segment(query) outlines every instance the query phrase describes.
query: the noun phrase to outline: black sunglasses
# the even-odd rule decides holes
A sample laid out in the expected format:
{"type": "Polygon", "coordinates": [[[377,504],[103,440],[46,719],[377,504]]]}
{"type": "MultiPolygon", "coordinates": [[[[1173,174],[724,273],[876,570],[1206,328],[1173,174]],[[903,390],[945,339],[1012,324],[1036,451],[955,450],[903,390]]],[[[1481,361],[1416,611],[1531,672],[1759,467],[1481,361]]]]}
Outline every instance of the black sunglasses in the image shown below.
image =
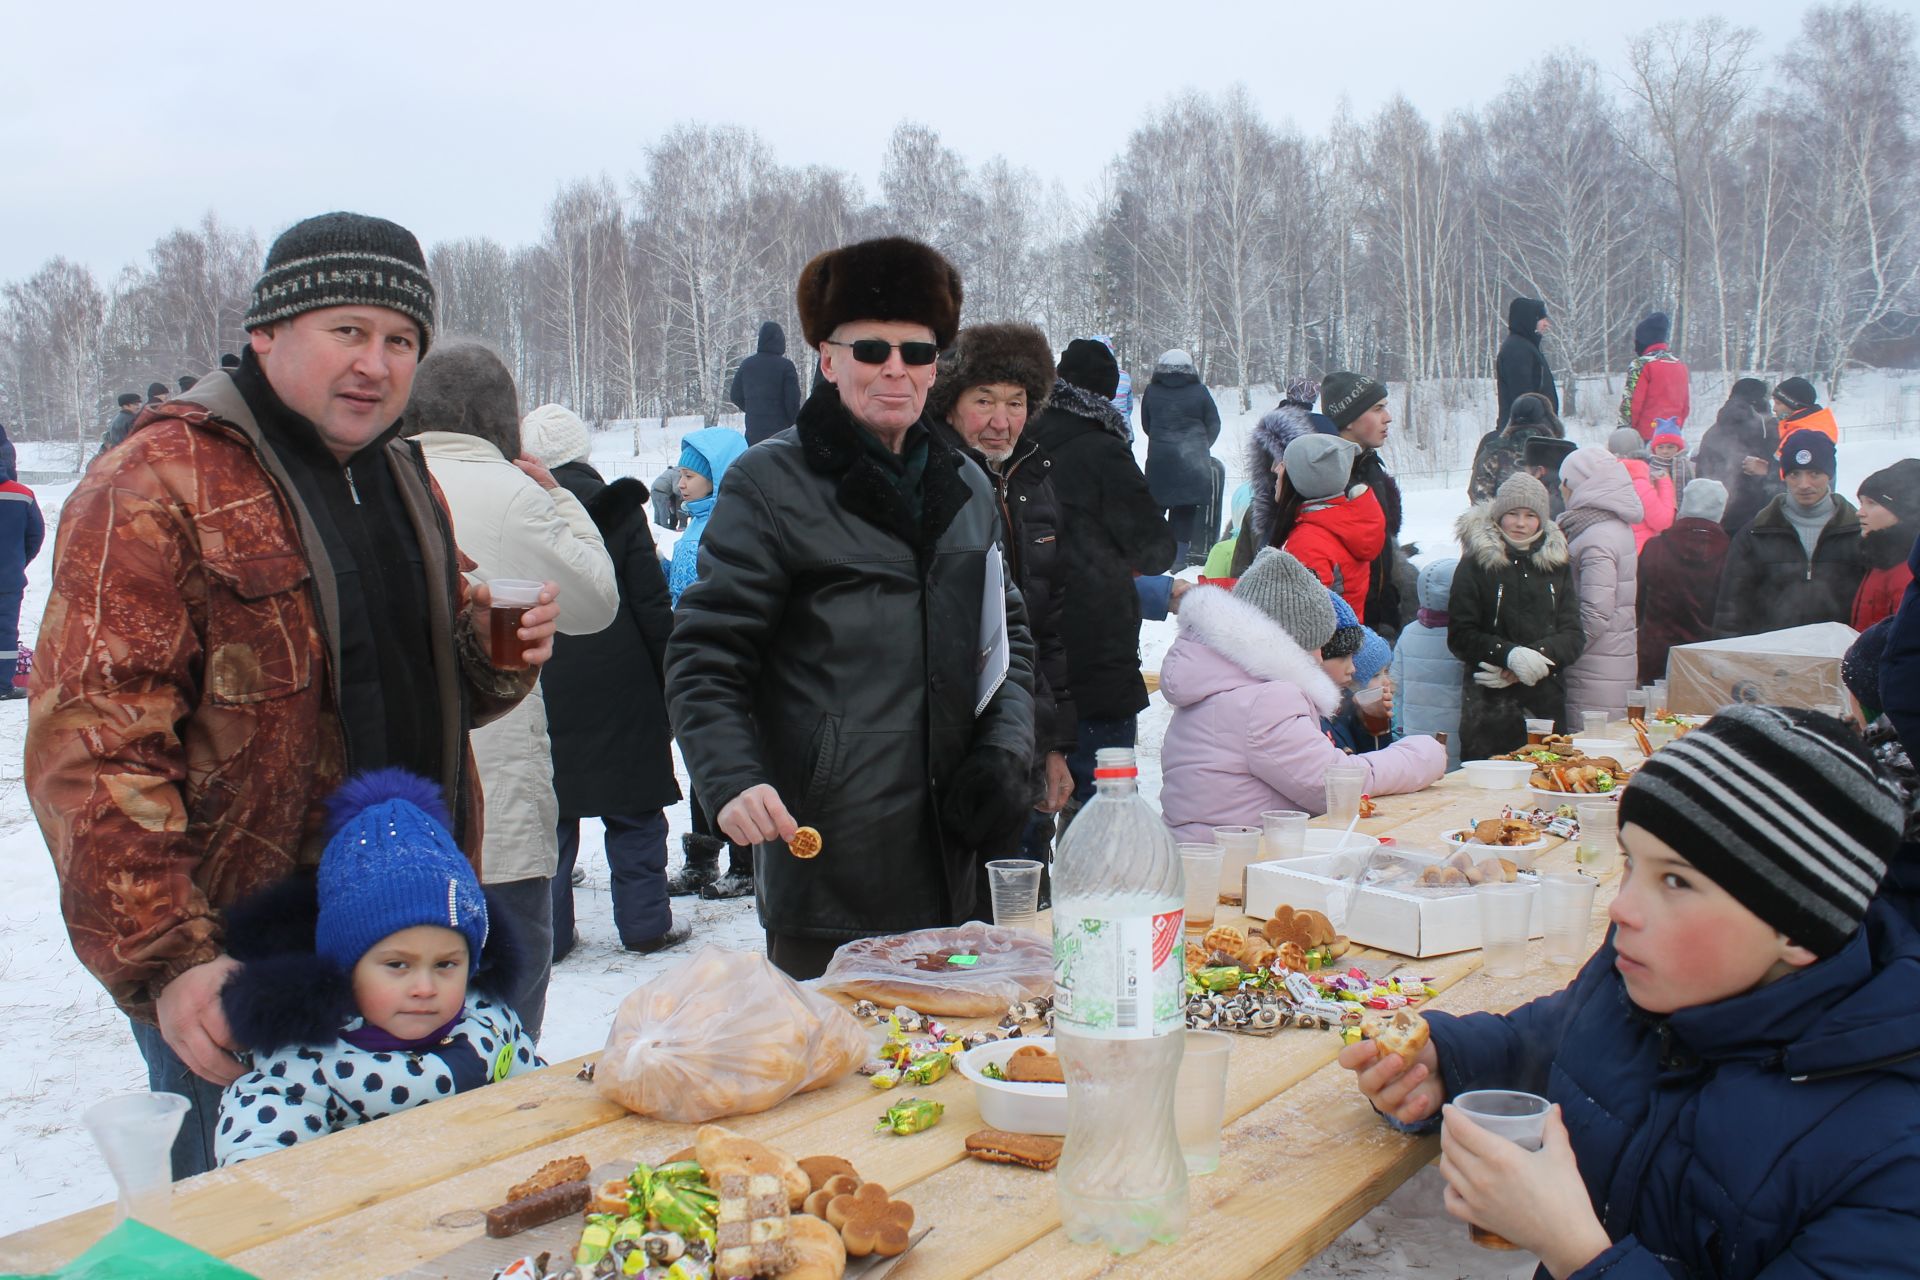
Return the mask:
{"type": "Polygon", "coordinates": [[[829,344],[848,348],[856,361],[871,365],[885,364],[896,347],[903,363],[909,366],[923,366],[931,364],[937,359],[939,352],[937,345],[931,342],[912,341],[895,344],[877,339],[864,339],[848,342],[828,339],[829,344]]]}

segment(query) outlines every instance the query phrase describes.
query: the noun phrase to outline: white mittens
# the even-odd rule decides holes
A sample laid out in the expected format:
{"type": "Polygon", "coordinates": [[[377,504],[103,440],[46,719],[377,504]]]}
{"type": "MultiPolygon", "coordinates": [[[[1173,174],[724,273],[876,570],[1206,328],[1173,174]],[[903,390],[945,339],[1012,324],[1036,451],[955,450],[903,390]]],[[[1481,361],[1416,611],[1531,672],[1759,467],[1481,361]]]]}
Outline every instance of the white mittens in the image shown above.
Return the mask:
{"type": "Polygon", "coordinates": [[[1517,677],[1513,671],[1489,662],[1481,662],[1478,670],[1472,677],[1475,683],[1487,689],[1499,689],[1509,687],[1517,682],[1517,677]]]}
{"type": "Polygon", "coordinates": [[[1530,687],[1536,684],[1548,675],[1553,665],[1552,661],[1540,652],[1523,646],[1515,646],[1507,656],[1507,667],[1520,682],[1530,687]]]}

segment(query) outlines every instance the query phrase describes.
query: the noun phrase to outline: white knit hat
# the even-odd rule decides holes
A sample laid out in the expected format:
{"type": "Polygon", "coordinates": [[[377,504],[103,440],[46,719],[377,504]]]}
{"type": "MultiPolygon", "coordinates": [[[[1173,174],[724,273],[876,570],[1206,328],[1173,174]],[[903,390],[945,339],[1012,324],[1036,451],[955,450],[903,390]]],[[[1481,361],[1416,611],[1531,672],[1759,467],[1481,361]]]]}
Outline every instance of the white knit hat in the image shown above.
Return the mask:
{"type": "Polygon", "coordinates": [[[590,442],[586,425],[580,417],[565,406],[550,403],[538,407],[527,414],[523,420],[521,429],[523,450],[546,468],[551,469],[587,456],[590,451],[590,442]]]}

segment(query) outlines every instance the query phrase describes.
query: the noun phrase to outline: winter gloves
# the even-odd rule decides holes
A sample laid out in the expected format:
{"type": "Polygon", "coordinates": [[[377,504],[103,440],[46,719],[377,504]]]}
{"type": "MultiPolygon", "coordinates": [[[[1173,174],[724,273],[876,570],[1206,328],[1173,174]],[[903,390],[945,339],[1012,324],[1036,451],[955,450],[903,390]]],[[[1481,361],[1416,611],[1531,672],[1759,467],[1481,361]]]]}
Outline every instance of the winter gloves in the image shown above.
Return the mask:
{"type": "Polygon", "coordinates": [[[966,849],[982,849],[1015,836],[1032,808],[1033,792],[1028,758],[998,747],[976,747],[964,758],[949,781],[941,815],[946,830],[966,849]]]}
{"type": "Polygon", "coordinates": [[[1472,678],[1477,685],[1492,690],[1502,689],[1517,683],[1517,677],[1511,670],[1489,662],[1482,662],[1472,678]]]}
{"type": "Polygon", "coordinates": [[[1533,649],[1522,646],[1514,646],[1507,656],[1507,668],[1522,684],[1531,687],[1547,676],[1553,664],[1545,655],[1533,649]]]}

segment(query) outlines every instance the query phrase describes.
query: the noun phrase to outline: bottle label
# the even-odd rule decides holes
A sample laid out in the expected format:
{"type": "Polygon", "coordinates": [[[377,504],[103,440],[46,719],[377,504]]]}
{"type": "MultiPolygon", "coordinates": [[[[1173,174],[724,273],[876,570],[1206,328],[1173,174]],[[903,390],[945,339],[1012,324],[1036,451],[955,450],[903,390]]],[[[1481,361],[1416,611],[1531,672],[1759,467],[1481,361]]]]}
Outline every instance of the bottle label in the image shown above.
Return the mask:
{"type": "Polygon", "coordinates": [[[1077,1034],[1109,1039],[1138,1039],[1173,1034],[1183,1023],[1184,958],[1179,946],[1183,936],[1183,909],[1146,916],[1115,917],[1075,913],[1056,904],[1053,917],[1055,968],[1055,1019],[1077,1034]]]}

